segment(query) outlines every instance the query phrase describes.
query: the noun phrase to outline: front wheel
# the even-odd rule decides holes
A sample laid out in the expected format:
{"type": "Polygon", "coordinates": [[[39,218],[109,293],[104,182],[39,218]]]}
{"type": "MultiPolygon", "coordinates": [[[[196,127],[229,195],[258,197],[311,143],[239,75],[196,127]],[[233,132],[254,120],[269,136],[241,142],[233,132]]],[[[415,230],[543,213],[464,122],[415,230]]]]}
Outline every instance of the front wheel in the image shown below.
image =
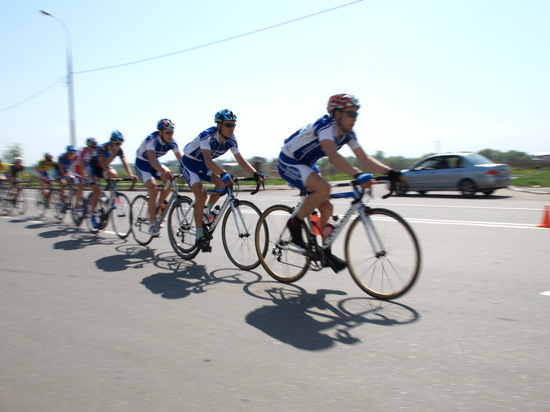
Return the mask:
{"type": "Polygon", "coordinates": [[[196,242],[196,228],[194,220],[194,209],[192,200],[186,196],[182,196],[177,199],[170,209],[167,222],[169,238],[173,250],[181,257],[186,260],[194,258],[199,252],[196,242]]]}
{"type": "Polygon", "coordinates": [[[148,197],[143,195],[138,195],[133,199],[131,206],[131,211],[132,215],[131,219],[132,223],[132,230],[133,236],[137,243],[144,246],[148,245],[152,241],[153,237],[149,233],[149,214],[148,197]]]}
{"type": "Polygon", "coordinates": [[[65,207],[65,203],[61,201],[61,196],[59,190],[55,189],[50,189],[50,205],[53,215],[57,220],[58,222],[62,222],[64,220],[66,212],[65,207]]]}
{"type": "Polygon", "coordinates": [[[421,260],[420,247],[414,232],[407,222],[396,213],[386,209],[378,208],[364,211],[365,222],[359,216],[349,227],[345,241],[345,254],[351,276],[359,287],[368,294],[378,299],[385,300],[395,299],[405,294],[414,284],[420,272],[421,260]]]}
{"type": "MultiPolygon", "coordinates": [[[[222,240],[224,249],[231,262],[241,269],[246,270],[251,270],[257,267],[260,263],[255,247],[254,236],[254,231],[261,214],[260,209],[252,203],[248,201],[236,199],[234,205],[234,212],[230,207],[222,220],[222,240]]],[[[265,230],[265,224],[261,227],[265,230]]],[[[265,249],[262,253],[265,255],[265,249]]]]}
{"type": "Polygon", "coordinates": [[[80,226],[87,214],[88,209],[88,205],[87,200],[84,196],[83,192],[81,198],[79,202],[76,201],[76,194],[72,199],[71,211],[71,215],[73,222],[76,226],[80,226]]]}
{"type": "Polygon", "coordinates": [[[476,193],[477,189],[473,181],[469,179],[466,179],[461,182],[460,181],[459,190],[461,191],[462,195],[469,198],[474,197],[475,193],[476,193]]]}
{"type": "Polygon", "coordinates": [[[128,237],[132,229],[131,222],[131,210],[130,203],[128,198],[125,194],[121,193],[117,193],[114,202],[114,208],[110,211],[111,215],[112,225],[115,232],[119,238],[124,239],[128,237]]]}
{"type": "Polygon", "coordinates": [[[308,257],[299,251],[301,250],[291,243],[291,235],[286,225],[293,211],[291,207],[284,205],[274,205],[265,210],[260,217],[256,226],[255,235],[256,252],[261,264],[268,274],[279,282],[288,283],[295,282],[305,275],[308,269],[310,261],[308,257]]]}
{"type": "Polygon", "coordinates": [[[26,213],[27,207],[27,200],[25,197],[25,192],[20,188],[16,188],[13,193],[14,194],[13,203],[14,209],[14,213],[18,215],[22,215],[26,213]]]}

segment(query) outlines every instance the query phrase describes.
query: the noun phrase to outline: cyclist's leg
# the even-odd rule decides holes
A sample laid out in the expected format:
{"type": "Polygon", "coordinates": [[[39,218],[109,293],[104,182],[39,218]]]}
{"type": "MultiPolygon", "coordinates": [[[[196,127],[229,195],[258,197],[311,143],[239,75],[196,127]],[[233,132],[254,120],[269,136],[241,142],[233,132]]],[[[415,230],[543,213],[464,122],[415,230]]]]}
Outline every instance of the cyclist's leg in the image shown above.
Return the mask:
{"type": "MultiPolygon", "coordinates": [[[[210,176],[210,182],[214,184],[215,185],[215,189],[222,189],[226,186],[225,185],[219,176],[213,174],[213,175],[210,176]]],[[[213,209],[212,208],[220,198],[220,195],[216,193],[211,193],[209,197],[207,207],[208,205],[209,210],[213,209]]]]}

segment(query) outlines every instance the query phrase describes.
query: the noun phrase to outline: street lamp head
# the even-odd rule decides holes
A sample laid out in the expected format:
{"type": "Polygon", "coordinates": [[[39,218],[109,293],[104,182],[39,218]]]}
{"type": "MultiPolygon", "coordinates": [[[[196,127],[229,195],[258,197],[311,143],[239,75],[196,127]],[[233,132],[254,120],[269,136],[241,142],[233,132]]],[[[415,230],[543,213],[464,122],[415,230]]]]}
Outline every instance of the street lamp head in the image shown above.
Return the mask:
{"type": "Polygon", "coordinates": [[[47,16],[52,16],[51,12],[44,10],[39,10],[39,12],[47,16]]]}

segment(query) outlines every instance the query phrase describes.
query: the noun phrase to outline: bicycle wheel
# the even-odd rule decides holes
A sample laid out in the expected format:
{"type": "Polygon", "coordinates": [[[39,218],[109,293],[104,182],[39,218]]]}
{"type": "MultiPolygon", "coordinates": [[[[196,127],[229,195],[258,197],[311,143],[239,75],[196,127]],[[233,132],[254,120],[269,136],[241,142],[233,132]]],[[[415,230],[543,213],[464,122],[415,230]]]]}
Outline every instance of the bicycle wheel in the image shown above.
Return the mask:
{"type": "Polygon", "coordinates": [[[365,226],[359,216],[348,229],[345,241],[345,254],[351,276],[360,288],[368,294],[378,299],[388,300],[400,297],[411,289],[419,274],[421,263],[421,256],[419,244],[413,231],[406,221],[393,211],[381,208],[366,210],[367,225],[365,226]]]}
{"type": "Polygon", "coordinates": [[[292,208],[285,205],[274,205],[265,210],[262,214],[256,226],[255,233],[255,238],[256,252],[261,264],[268,274],[278,281],[285,283],[291,283],[297,281],[307,272],[309,265],[309,258],[297,251],[295,247],[290,243],[291,236],[286,224],[292,212],[292,208]]]}
{"type": "Polygon", "coordinates": [[[45,198],[41,190],[39,188],[37,194],[36,198],[36,202],[35,204],[39,217],[43,217],[46,213],[49,207],[49,198],[45,198]]]}
{"type": "Polygon", "coordinates": [[[148,227],[149,223],[148,196],[138,195],[133,200],[131,204],[131,212],[132,230],[133,236],[137,243],[144,246],[149,244],[153,238],[149,233],[148,227]]]}
{"type": "Polygon", "coordinates": [[[60,192],[56,189],[50,189],[50,207],[53,215],[60,223],[64,219],[65,215],[64,208],[64,204],[61,200],[60,192]]]}
{"type": "MultiPolygon", "coordinates": [[[[248,201],[236,199],[234,204],[235,208],[235,214],[231,208],[229,208],[223,218],[222,225],[222,241],[224,249],[229,259],[238,267],[244,270],[251,270],[257,267],[260,263],[255,247],[254,236],[254,232],[261,213],[260,209],[252,203],[248,201]]],[[[265,231],[265,225],[261,227],[265,231]]],[[[261,252],[265,255],[265,249],[261,252]]]]}
{"type": "Polygon", "coordinates": [[[87,198],[83,194],[80,200],[80,202],[76,203],[76,196],[72,197],[71,210],[71,217],[73,222],[76,226],[80,226],[87,214],[88,208],[87,198]]]}
{"type": "Polygon", "coordinates": [[[113,229],[119,238],[124,239],[128,237],[132,229],[131,208],[129,200],[127,196],[123,193],[116,193],[114,207],[110,212],[113,229]]]}
{"type": "Polygon", "coordinates": [[[14,212],[18,215],[22,215],[26,213],[27,207],[27,200],[25,197],[25,193],[22,188],[17,188],[15,192],[15,197],[12,199],[14,212]]]}
{"type": "Polygon", "coordinates": [[[196,245],[196,229],[194,221],[194,211],[192,205],[192,201],[189,197],[182,196],[175,201],[169,212],[167,220],[169,239],[173,249],[178,255],[184,259],[192,259],[200,252],[196,245]]]}

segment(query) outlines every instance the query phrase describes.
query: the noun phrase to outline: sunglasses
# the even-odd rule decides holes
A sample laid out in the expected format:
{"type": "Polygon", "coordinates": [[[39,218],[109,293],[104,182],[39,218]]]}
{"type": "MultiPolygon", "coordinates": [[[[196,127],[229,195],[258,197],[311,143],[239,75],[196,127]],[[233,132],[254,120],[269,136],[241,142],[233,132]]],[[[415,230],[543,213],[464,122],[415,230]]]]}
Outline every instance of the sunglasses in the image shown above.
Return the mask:
{"type": "Polygon", "coordinates": [[[354,119],[357,118],[358,114],[358,112],[356,111],[341,111],[344,113],[350,118],[354,119]]]}
{"type": "Polygon", "coordinates": [[[222,125],[228,128],[234,128],[236,127],[236,123],[222,123],[222,125]]]}
{"type": "Polygon", "coordinates": [[[163,132],[164,134],[173,135],[174,133],[174,131],[168,131],[164,130],[163,132]]]}

